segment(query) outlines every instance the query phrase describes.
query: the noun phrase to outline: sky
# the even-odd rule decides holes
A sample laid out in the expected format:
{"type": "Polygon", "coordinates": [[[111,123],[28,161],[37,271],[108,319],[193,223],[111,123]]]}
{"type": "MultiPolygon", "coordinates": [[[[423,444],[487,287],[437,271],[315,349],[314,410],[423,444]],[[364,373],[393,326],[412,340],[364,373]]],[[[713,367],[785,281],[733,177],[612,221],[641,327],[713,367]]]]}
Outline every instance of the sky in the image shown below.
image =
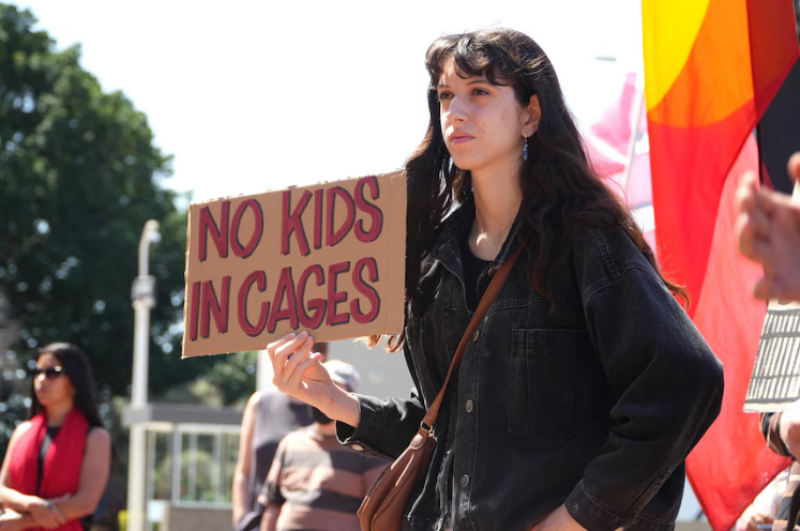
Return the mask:
{"type": "Polygon", "coordinates": [[[158,146],[173,157],[174,175],[163,184],[181,192],[191,191],[193,202],[384,172],[399,168],[422,139],[428,120],[425,97],[428,81],[423,59],[428,45],[441,34],[500,26],[511,27],[531,35],[547,51],[557,70],[568,102],[582,124],[589,123],[620,85],[622,73],[641,68],[641,10],[638,0],[575,1],[454,1],[409,0],[394,3],[350,1],[332,2],[180,2],[173,0],[31,0],[16,2],[17,6],[30,8],[61,49],[80,42],[83,67],[98,77],[105,91],[121,90],[147,116],[158,146]],[[614,62],[598,60],[598,56],[618,58],[614,62]]]}
{"type": "MultiPolygon", "coordinates": [[[[180,205],[211,199],[386,172],[400,167],[421,140],[427,126],[425,50],[439,35],[493,27],[509,27],[530,34],[544,49],[555,66],[567,100],[580,125],[588,128],[621,89],[624,73],[642,70],[640,0],[582,0],[474,1],[405,0],[401,2],[351,1],[269,1],[186,2],[173,0],[29,0],[12,3],[31,10],[60,50],[80,42],[83,67],[95,75],[106,92],[120,90],[147,116],[158,146],[173,157],[173,175],[162,184],[185,194],[180,205]]],[[[680,517],[692,519],[700,507],[688,491],[680,517]]]]}

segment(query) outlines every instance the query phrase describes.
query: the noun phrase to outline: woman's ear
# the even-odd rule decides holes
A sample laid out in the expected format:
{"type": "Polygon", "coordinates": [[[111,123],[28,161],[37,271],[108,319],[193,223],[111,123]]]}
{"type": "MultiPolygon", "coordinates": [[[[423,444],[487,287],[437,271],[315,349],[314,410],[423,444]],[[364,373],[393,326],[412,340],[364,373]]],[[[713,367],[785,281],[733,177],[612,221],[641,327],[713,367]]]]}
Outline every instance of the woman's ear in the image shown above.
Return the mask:
{"type": "Polygon", "coordinates": [[[526,109],[525,116],[525,121],[523,126],[528,136],[532,136],[538,128],[541,117],[541,109],[538,95],[531,96],[529,104],[526,109]]]}

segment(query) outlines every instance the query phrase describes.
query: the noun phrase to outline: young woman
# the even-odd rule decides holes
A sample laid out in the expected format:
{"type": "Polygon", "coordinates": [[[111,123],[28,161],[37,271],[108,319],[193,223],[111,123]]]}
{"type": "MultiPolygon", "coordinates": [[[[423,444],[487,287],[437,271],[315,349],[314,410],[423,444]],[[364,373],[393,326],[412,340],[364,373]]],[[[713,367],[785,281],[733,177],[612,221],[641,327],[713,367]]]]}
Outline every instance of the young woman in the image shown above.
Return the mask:
{"type": "Polygon", "coordinates": [[[315,406],[336,420],[339,440],[356,448],[395,459],[406,447],[440,387],[472,313],[496,270],[521,245],[525,249],[468,347],[455,382],[450,383],[434,430],[439,441],[428,474],[407,505],[406,530],[499,530],[672,530],[678,512],[684,483],[684,459],[720,412],[723,382],[721,367],[675,297],[686,300],[687,293],[661,277],[653,255],[628,211],[592,172],[580,137],[564,101],[553,66],[539,46],[520,32],[499,29],[441,37],[428,50],[430,124],[424,141],[408,162],[407,323],[403,336],[390,339],[390,347],[404,350],[417,392],[407,399],[379,399],[344,393],[334,386],[310,350],[314,340],[304,332],[269,344],[278,388],[315,406]]]}
{"type": "Polygon", "coordinates": [[[0,473],[0,504],[4,510],[0,520],[0,530],[55,529],[66,531],[82,531],[81,518],[94,513],[108,480],[111,457],[111,440],[100,419],[93,399],[91,369],[85,354],[75,346],[64,343],[55,343],[45,347],[40,353],[33,371],[31,420],[18,426],[11,438],[0,473]]]}

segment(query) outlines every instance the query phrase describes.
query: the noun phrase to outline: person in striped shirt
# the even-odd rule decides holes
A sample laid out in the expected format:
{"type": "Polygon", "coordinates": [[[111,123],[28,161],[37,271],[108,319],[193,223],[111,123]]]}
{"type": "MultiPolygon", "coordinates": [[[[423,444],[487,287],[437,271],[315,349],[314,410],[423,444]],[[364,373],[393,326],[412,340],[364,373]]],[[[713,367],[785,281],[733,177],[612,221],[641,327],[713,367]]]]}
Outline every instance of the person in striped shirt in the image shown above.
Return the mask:
{"type": "MultiPolygon", "coordinates": [[[[258,500],[266,508],[261,523],[261,531],[361,531],[356,513],[368,489],[389,463],[385,459],[367,456],[338,442],[335,435],[335,423],[316,408],[312,408],[313,424],[290,433],[280,442],[269,473],[258,500]]],[[[335,383],[349,392],[357,391],[360,376],[353,366],[338,360],[332,360],[323,364],[335,383]]]]}

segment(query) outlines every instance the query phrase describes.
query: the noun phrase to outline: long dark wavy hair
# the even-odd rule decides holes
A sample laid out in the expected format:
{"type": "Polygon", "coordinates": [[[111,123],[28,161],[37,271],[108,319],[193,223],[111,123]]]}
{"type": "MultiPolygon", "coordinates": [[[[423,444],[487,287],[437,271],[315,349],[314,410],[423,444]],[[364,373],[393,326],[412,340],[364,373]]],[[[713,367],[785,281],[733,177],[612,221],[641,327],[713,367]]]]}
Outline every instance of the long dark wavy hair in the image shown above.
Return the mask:
{"type": "MultiPolygon", "coordinates": [[[[74,345],[67,343],[52,343],[41,349],[36,359],[48,353],[55,357],[61,365],[65,374],[69,379],[75,391],[74,399],[74,407],[84,415],[90,427],[103,427],[103,423],[100,418],[94,398],[92,370],[87,356],[81,349],[74,345]]],[[[32,378],[31,385],[31,399],[30,416],[32,418],[45,409],[39,401],[34,390],[32,378]]]]}
{"type": "MultiPolygon", "coordinates": [[[[568,246],[558,244],[559,236],[569,235],[569,228],[585,225],[608,231],[623,231],[633,240],[656,272],[660,272],[653,252],[646,242],[629,209],[610,191],[593,170],[586,154],[582,138],[567,107],[553,66],[541,47],[525,34],[507,29],[491,29],[441,37],[429,47],[426,58],[426,66],[430,75],[428,98],[430,122],[423,141],[406,163],[408,187],[406,281],[406,302],[410,305],[420,280],[422,264],[439,237],[442,221],[454,205],[469,198],[472,193],[470,172],[455,167],[446,146],[441,128],[437,85],[446,64],[452,59],[460,77],[485,76],[492,84],[512,87],[519,105],[527,107],[533,95],[538,95],[542,115],[536,133],[528,139],[529,159],[522,163],[519,178],[523,197],[519,212],[520,234],[531,234],[525,245],[530,257],[528,274],[532,288],[553,300],[549,283],[550,274],[569,252],[568,246]]],[[[684,304],[689,305],[688,290],[665,280],[667,286],[684,304]]],[[[389,351],[402,348],[404,335],[389,338],[389,351]]],[[[372,335],[367,343],[374,345],[381,338],[372,335]]]]}

